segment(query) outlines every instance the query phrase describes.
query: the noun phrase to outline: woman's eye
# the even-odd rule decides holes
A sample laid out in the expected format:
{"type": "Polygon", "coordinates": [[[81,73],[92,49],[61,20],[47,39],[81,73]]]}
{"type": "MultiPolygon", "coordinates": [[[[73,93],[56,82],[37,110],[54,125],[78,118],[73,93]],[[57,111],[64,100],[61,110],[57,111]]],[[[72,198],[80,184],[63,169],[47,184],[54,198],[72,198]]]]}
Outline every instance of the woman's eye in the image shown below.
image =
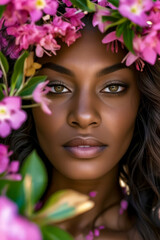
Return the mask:
{"type": "Polygon", "coordinates": [[[110,93],[114,94],[119,93],[124,91],[126,87],[121,85],[115,84],[111,85],[110,85],[106,87],[101,91],[104,93],[110,93]]]}
{"type": "Polygon", "coordinates": [[[59,94],[62,93],[66,93],[70,92],[64,85],[58,84],[52,84],[52,86],[48,85],[49,86],[51,90],[50,91],[51,93],[55,93],[59,94]]]}

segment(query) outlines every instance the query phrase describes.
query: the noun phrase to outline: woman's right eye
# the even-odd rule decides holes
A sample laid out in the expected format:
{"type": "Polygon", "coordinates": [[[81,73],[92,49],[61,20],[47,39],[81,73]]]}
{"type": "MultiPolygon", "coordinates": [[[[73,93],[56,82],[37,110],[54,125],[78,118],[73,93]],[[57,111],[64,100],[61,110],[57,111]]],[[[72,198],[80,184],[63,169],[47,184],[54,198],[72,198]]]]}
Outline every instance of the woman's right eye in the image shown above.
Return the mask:
{"type": "Polygon", "coordinates": [[[68,88],[61,84],[48,84],[48,87],[50,87],[50,93],[59,94],[63,93],[67,93],[71,91],[68,89],[68,88]]]}

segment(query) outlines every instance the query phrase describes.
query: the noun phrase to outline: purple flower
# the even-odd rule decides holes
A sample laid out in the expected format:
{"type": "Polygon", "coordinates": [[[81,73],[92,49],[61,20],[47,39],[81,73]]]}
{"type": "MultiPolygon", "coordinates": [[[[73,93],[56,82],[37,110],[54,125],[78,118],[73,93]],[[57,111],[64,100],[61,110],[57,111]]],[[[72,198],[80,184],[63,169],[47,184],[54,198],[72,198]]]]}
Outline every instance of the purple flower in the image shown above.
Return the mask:
{"type": "Polygon", "coordinates": [[[1,196],[0,199],[0,233],[1,239],[8,240],[26,240],[31,239],[38,240],[42,240],[42,237],[39,228],[35,224],[30,222],[26,219],[23,217],[18,215],[18,209],[16,205],[16,204],[11,201],[6,197],[5,196],[1,196]]]}
{"type": "Polygon", "coordinates": [[[138,0],[120,0],[119,3],[119,7],[118,9],[122,16],[126,17],[135,23],[141,26],[147,26],[147,13],[145,13],[151,9],[153,5],[153,1],[151,0],[140,1],[138,0]]]}
{"type": "Polygon", "coordinates": [[[48,106],[51,101],[45,96],[50,90],[49,86],[48,88],[47,85],[49,81],[45,81],[47,82],[43,82],[39,84],[38,84],[33,93],[33,98],[35,102],[40,103],[42,109],[45,113],[50,115],[51,114],[52,114],[51,110],[48,107],[48,106]]]}
{"type": "Polygon", "coordinates": [[[0,101],[0,136],[4,138],[5,137],[6,137],[10,134],[12,129],[18,129],[26,119],[27,117],[26,113],[22,110],[21,109],[21,98],[19,97],[7,97],[0,101]]]}

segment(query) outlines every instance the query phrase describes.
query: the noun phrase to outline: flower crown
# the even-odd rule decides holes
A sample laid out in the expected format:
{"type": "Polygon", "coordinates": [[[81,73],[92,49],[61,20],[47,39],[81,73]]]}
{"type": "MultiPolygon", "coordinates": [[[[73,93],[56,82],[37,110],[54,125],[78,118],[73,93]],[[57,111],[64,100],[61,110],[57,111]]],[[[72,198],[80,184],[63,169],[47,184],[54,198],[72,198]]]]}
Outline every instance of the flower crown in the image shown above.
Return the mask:
{"type": "MultiPolygon", "coordinates": [[[[115,41],[119,41],[126,46],[129,52],[124,60],[128,66],[137,60],[141,60],[139,62],[145,61],[151,64],[154,64],[160,52],[160,33],[159,35],[160,25],[159,21],[160,17],[160,1],[148,0],[143,1],[133,0],[128,1],[126,0],[91,0],[93,1],[87,0],[63,0],[61,1],[55,0],[0,0],[0,9],[1,19],[0,23],[1,33],[0,37],[1,39],[0,50],[3,50],[9,44],[5,34],[3,37],[3,30],[6,29],[6,34],[13,37],[15,41],[10,44],[6,52],[12,58],[17,58],[23,49],[27,50],[34,46],[35,46],[35,53],[37,57],[42,57],[44,53],[49,55],[54,54],[62,47],[57,42],[57,38],[61,38],[69,47],[75,40],[81,36],[80,30],[86,25],[82,22],[82,18],[89,12],[93,12],[93,26],[97,26],[101,32],[107,32],[106,37],[101,41],[106,44],[111,43],[113,50],[115,41]]],[[[117,51],[116,46],[114,51],[117,51]]]]}

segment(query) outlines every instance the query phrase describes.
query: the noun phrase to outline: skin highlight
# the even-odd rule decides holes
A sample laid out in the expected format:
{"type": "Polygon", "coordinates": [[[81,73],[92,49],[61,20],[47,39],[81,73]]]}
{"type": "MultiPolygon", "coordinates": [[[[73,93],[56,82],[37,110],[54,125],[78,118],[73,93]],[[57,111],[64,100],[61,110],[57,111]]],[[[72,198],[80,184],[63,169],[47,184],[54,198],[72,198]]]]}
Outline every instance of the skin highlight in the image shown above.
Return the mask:
{"type": "Polygon", "coordinates": [[[102,234],[100,239],[140,239],[136,235],[131,237],[131,231],[132,219],[126,214],[120,218],[118,214],[119,207],[119,203],[122,197],[121,190],[118,181],[118,163],[127,150],[132,139],[138,110],[140,101],[140,94],[137,85],[137,74],[133,69],[124,67],[121,63],[125,53],[120,48],[118,54],[110,51],[106,52],[106,47],[101,42],[102,35],[95,30],[89,32],[84,30],[82,38],[78,39],[77,42],[68,48],[63,46],[57,56],[49,57],[45,57],[40,61],[44,65],[40,73],[48,76],[51,92],[47,95],[51,102],[49,106],[53,115],[47,115],[39,108],[34,108],[32,111],[39,143],[43,151],[54,167],[52,182],[46,197],[57,190],[67,188],[71,188],[86,194],[93,190],[98,192],[97,196],[94,200],[96,204],[95,208],[88,212],[74,219],[61,224],[63,228],[70,231],[74,236],[76,240],[84,239],[79,232],[87,233],[96,215],[106,207],[113,205],[104,217],[104,215],[98,220],[98,224],[104,224],[113,231],[102,234]],[[103,143],[106,147],[95,156],[90,158],[78,158],[64,148],[65,143],[79,136],[87,139],[91,137],[103,143]],[[121,231],[122,233],[117,236],[117,231],[121,231]]]}

